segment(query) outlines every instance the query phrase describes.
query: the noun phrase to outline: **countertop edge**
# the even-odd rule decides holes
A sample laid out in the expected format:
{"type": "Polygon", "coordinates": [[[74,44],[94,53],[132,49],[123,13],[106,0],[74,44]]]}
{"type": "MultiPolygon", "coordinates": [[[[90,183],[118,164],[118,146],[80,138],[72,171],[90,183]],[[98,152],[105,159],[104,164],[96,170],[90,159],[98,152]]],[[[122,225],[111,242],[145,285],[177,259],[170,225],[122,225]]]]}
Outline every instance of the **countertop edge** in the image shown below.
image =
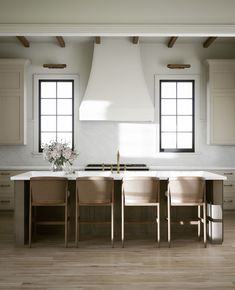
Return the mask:
{"type": "MultiPolygon", "coordinates": [[[[192,166],[150,166],[146,165],[150,168],[149,169],[154,171],[157,170],[167,170],[167,171],[171,170],[184,171],[190,170],[209,171],[209,170],[216,171],[225,171],[230,170],[235,171],[235,167],[216,167],[210,166],[206,167],[192,166]]],[[[29,171],[46,170],[50,170],[50,166],[0,166],[0,170],[7,170],[18,171],[24,170],[29,171]]],[[[74,166],[74,169],[75,171],[80,170],[84,170],[85,168],[85,166],[74,166]]]]}

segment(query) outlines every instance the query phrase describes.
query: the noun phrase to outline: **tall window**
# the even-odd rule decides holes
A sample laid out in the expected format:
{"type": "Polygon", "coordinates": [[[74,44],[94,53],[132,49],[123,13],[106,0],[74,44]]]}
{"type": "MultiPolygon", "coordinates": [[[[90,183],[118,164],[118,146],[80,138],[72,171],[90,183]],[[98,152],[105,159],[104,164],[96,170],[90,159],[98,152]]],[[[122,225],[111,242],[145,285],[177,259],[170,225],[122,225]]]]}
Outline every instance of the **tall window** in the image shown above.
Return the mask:
{"type": "Polygon", "coordinates": [[[39,80],[39,152],[42,152],[43,146],[51,141],[57,141],[68,142],[72,149],[74,146],[74,80],[39,80]]]}
{"type": "Polygon", "coordinates": [[[195,125],[194,110],[194,80],[160,80],[160,152],[195,152],[194,129],[195,125]]]}

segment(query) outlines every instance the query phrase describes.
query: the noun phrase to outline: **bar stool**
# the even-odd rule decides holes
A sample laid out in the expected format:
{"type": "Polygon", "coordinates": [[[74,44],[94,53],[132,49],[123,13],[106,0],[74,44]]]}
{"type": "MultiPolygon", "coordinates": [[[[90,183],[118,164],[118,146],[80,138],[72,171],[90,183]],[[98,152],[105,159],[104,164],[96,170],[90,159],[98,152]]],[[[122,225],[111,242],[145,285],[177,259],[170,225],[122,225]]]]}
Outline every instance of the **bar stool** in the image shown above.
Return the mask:
{"type": "Polygon", "coordinates": [[[31,177],[30,180],[30,194],[29,217],[29,247],[31,247],[32,231],[32,221],[36,227],[36,225],[64,225],[65,229],[65,248],[68,244],[68,194],[68,182],[67,178],[61,177],[31,177]],[[37,221],[36,212],[36,207],[64,207],[64,221],[59,220],[53,221],[37,221]],[[34,211],[34,221],[32,217],[34,211]]]}
{"type": "MultiPolygon", "coordinates": [[[[158,248],[160,245],[160,180],[155,177],[146,177],[140,176],[138,177],[129,177],[123,178],[122,187],[122,210],[121,214],[122,226],[122,247],[124,247],[124,235],[125,237],[124,228],[125,220],[124,211],[125,207],[136,206],[156,207],[156,237],[158,248]]],[[[143,221],[139,221],[140,223],[143,221]]]]}
{"type": "MultiPolygon", "coordinates": [[[[114,179],[111,177],[94,177],[78,177],[76,180],[76,207],[75,238],[75,243],[78,248],[79,236],[79,225],[84,222],[80,218],[80,213],[79,208],[83,206],[109,206],[111,209],[111,242],[112,248],[114,245],[114,179]]],[[[95,223],[108,223],[103,221],[95,221],[95,223]]],[[[89,223],[94,223],[94,221],[89,221],[89,223]]],[[[84,223],[88,223],[87,221],[84,223]]]]}
{"type": "Polygon", "coordinates": [[[198,237],[200,240],[201,230],[201,221],[203,224],[204,247],[206,247],[207,242],[206,229],[206,197],[205,182],[204,178],[200,177],[191,177],[185,176],[187,177],[174,177],[170,178],[168,183],[167,200],[167,205],[168,227],[168,244],[170,248],[171,242],[171,206],[198,206],[198,217],[197,221],[198,229],[198,237]],[[203,209],[203,218],[201,218],[201,206],[203,209]]]}

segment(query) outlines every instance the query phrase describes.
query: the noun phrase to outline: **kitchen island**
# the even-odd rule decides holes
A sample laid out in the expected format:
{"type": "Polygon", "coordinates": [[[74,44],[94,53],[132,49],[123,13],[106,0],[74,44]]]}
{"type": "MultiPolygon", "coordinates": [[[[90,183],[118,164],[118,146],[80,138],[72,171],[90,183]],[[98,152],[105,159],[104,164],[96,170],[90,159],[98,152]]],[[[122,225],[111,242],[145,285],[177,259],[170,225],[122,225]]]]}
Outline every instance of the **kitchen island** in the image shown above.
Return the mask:
{"type": "Polygon", "coordinates": [[[75,173],[67,175],[63,172],[39,171],[30,171],[11,177],[14,182],[15,216],[15,244],[18,246],[22,246],[28,242],[28,224],[29,202],[29,186],[31,177],[42,176],[60,176],[67,177],[69,181],[69,188],[71,195],[71,229],[73,229],[74,219],[75,186],[75,181],[77,177],[92,176],[109,176],[114,178],[115,182],[115,218],[116,222],[115,229],[115,238],[119,240],[120,224],[121,182],[123,177],[134,176],[151,176],[160,178],[161,202],[161,227],[164,222],[164,212],[166,200],[165,197],[165,192],[167,188],[167,181],[169,177],[180,176],[197,176],[205,178],[206,182],[207,215],[207,234],[210,242],[213,243],[222,244],[223,240],[223,182],[227,177],[220,175],[204,171],[127,171],[123,171],[119,173],[108,171],[76,171],[75,173]]]}

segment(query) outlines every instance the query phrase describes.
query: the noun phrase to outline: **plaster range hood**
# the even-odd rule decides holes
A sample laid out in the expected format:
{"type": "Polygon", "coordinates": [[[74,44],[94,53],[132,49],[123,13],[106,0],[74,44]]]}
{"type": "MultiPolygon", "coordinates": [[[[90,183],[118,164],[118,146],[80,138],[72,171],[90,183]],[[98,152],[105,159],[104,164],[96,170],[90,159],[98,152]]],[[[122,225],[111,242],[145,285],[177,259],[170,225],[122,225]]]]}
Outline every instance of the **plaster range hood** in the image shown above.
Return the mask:
{"type": "Polygon", "coordinates": [[[93,60],[89,79],[86,91],[81,103],[79,111],[80,120],[103,121],[153,121],[154,117],[154,107],[147,88],[142,69],[139,44],[134,44],[127,38],[104,37],[100,44],[94,44],[93,60]]]}

